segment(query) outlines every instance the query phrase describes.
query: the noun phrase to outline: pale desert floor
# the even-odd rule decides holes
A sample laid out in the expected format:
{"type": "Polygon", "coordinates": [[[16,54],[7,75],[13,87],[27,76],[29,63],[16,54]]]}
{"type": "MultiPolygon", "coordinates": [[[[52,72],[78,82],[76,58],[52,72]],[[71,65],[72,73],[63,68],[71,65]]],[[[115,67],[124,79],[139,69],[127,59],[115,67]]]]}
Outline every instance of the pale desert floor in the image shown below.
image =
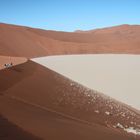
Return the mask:
{"type": "Polygon", "coordinates": [[[82,84],[87,87],[91,88],[98,91],[110,96],[114,98],[140,110],[140,101],[139,103],[140,95],[140,85],[139,87],[140,79],[140,55],[135,55],[115,54],[99,54],[95,55],[70,55],[54,56],[35,58],[32,60],[59,73],[77,82],[82,84]]]}

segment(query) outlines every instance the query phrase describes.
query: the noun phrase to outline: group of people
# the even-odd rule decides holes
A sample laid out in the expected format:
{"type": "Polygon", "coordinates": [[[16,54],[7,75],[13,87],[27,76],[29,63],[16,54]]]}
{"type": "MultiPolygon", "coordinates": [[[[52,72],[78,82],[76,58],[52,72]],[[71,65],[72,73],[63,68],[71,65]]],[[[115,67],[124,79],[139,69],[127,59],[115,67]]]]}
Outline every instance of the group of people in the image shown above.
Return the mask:
{"type": "Polygon", "coordinates": [[[4,67],[7,68],[14,66],[13,65],[12,61],[11,63],[8,63],[4,64],[4,67]]]}

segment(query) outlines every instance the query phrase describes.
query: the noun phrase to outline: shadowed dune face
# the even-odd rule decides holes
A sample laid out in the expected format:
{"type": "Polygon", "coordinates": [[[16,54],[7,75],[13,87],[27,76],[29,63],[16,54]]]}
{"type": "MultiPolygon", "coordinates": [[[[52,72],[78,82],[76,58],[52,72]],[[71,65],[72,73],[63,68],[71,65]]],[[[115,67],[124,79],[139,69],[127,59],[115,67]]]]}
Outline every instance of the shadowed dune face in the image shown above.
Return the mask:
{"type": "Polygon", "coordinates": [[[34,69],[36,69],[36,66],[34,65],[31,66],[30,69],[26,70],[27,69],[23,69],[19,66],[22,65],[23,64],[18,64],[20,65],[17,67],[13,67],[1,70],[0,73],[1,73],[0,80],[1,78],[0,83],[0,92],[2,95],[3,91],[4,91],[12,87],[18,83],[22,80],[25,79],[34,73],[34,69]]]}
{"type": "MultiPolygon", "coordinates": [[[[30,132],[35,136],[39,136],[44,140],[59,140],[57,139],[66,140],[78,140],[94,140],[92,139],[99,140],[105,139],[110,140],[138,140],[138,138],[130,137],[119,132],[116,132],[105,127],[100,126],[95,124],[92,126],[72,120],[51,112],[42,110],[33,106],[28,105],[18,101],[7,99],[9,98],[4,98],[0,97],[0,104],[5,106],[5,111],[4,109],[3,114],[7,114],[8,116],[12,121],[20,126],[29,132],[30,132]]],[[[1,105],[0,109],[2,109],[1,105]]],[[[15,133],[18,134],[18,132],[15,133]]],[[[24,135],[23,138],[25,137],[24,135]]]]}
{"type": "Polygon", "coordinates": [[[9,139],[14,140],[40,140],[40,139],[27,132],[24,131],[20,128],[14,124],[10,122],[5,118],[1,115],[0,116],[0,139],[3,140],[11,140],[9,139]]]}
{"type": "Polygon", "coordinates": [[[104,138],[104,137],[109,140],[120,140],[139,139],[139,135],[134,137],[126,133],[120,129],[114,128],[113,125],[120,123],[127,126],[138,127],[137,125],[140,124],[140,114],[133,109],[129,108],[125,105],[118,102],[92,90],[86,88],[56,73],[31,61],[25,63],[5,70],[0,71],[0,76],[8,73],[9,81],[5,80],[6,76],[3,76],[3,84],[5,87],[1,90],[0,103],[0,109],[1,113],[5,116],[11,121],[28,131],[39,137],[46,139],[49,136],[54,140],[54,132],[59,131],[55,135],[63,138],[61,139],[66,139],[68,135],[63,134],[69,134],[70,138],[79,139],[84,139],[88,136],[89,140],[96,137],[96,140],[100,140],[104,138]],[[127,119],[122,116],[121,112],[126,113],[127,119]],[[109,111],[112,115],[107,115],[105,111],[109,111]],[[136,123],[133,124],[129,123],[132,121],[136,123]],[[73,132],[75,137],[71,136],[73,132]]]}
{"type": "Polygon", "coordinates": [[[16,26],[4,24],[0,24],[0,55],[22,56],[30,58],[40,56],[52,55],[61,54],[82,54],[103,53],[128,53],[139,54],[140,52],[140,43],[139,39],[140,33],[140,26],[127,26],[129,25],[113,27],[95,30],[86,32],[78,33],[72,32],[74,33],[67,32],[49,31],[38,29],[36,29],[25,27],[16,26]]]}
{"type": "Polygon", "coordinates": [[[0,56],[0,68],[2,75],[1,73],[0,80],[0,94],[2,94],[1,92],[7,89],[8,88],[12,87],[12,86],[21,80],[21,79],[26,78],[27,75],[29,75],[32,73],[28,71],[29,72],[25,74],[25,75],[23,73],[25,73],[21,70],[23,69],[18,68],[20,69],[14,69],[15,64],[16,65],[19,65],[26,62],[27,60],[26,58],[18,57],[4,56],[0,56]],[[12,63],[12,67],[11,65],[10,68],[7,68],[3,65],[8,64],[9,64],[12,63]],[[24,78],[23,75],[24,75],[25,76],[24,78]],[[15,74],[16,71],[16,76],[15,74]],[[23,74],[22,76],[21,73],[23,74]]]}

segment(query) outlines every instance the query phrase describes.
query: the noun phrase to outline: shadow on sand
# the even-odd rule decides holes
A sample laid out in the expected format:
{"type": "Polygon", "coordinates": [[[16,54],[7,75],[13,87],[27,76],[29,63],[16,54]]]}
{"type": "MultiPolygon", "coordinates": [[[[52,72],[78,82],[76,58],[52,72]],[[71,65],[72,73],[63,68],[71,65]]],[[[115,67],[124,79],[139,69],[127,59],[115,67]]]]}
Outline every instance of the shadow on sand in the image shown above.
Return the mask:
{"type": "Polygon", "coordinates": [[[42,140],[25,131],[20,128],[14,124],[8,121],[5,117],[0,114],[0,140],[42,140]]]}

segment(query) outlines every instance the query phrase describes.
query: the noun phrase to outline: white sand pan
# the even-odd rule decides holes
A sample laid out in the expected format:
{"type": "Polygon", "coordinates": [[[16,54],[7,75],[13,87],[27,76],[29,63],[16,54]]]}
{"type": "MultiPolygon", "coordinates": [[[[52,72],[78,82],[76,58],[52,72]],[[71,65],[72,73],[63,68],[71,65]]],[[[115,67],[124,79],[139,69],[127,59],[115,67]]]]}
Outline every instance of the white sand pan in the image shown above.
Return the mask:
{"type": "Polygon", "coordinates": [[[53,56],[37,58],[36,58],[32,60],[47,67],[65,76],[86,86],[93,89],[101,92],[119,100],[140,110],[140,55],[108,54],[99,54],[95,55],[77,55],[57,56],[53,56]]]}

